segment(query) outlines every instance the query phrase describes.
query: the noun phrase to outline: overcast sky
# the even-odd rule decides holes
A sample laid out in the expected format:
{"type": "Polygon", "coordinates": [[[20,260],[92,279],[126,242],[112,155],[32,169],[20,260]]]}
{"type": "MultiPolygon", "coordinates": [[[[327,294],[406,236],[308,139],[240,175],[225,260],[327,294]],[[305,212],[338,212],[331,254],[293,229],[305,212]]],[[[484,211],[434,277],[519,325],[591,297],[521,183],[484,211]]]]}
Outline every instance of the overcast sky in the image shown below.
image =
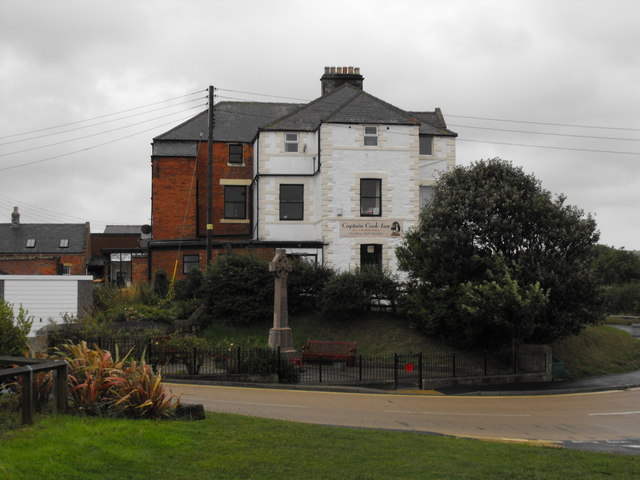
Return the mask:
{"type": "Polygon", "coordinates": [[[13,205],[19,206],[24,223],[91,221],[92,231],[103,232],[105,224],[142,224],[150,222],[150,142],[155,137],[206,108],[206,87],[215,85],[220,100],[303,101],[320,96],[320,78],[326,66],[360,66],[366,91],[404,110],[442,109],[449,127],[458,133],[457,164],[465,165],[482,158],[502,157],[536,176],[547,189],[595,216],[605,245],[640,250],[640,67],[637,50],[640,45],[640,2],[633,0],[439,1],[417,0],[320,1],[252,0],[215,1],[162,0],[0,0],[0,223],[8,223],[13,205]]]}

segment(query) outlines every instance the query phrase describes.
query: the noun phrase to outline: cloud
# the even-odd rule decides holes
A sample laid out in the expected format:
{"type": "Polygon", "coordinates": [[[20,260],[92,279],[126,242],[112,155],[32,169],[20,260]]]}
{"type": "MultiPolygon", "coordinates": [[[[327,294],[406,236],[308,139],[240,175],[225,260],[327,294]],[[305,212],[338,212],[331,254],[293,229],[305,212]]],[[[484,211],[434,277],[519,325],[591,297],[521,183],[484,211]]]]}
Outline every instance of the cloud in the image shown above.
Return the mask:
{"type": "MultiPolygon", "coordinates": [[[[0,184],[0,219],[9,218],[12,203],[20,202],[24,220],[41,221],[47,210],[52,218],[88,219],[97,232],[106,222],[147,223],[150,213],[150,141],[204,107],[204,92],[209,84],[226,89],[311,100],[320,94],[320,79],[325,65],[361,66],[367,91],[401,108],[427,111],[440,106],[449,124],[460,134],[456,153],[459,165],[498,155],[538,176],[546,189],[569,196],[567,201],[597,215],[604,243],[640,249],[640,226],[634,211],[640,189],[639,157],[606,152],[640,152],[640,124],[636,112],[640,97],[640,68],[633,46],[640,43],[637,21],[640,5],[633,1],[485,1],[427,2],[415,0],[383,1],[203,1],[166,0],[130,2],[40,1],[4,0],[0,5],[0,184]],[[43,136],[86,123],[50,130],[40,130],[115,113],[125,112],[98,120],[120,120],[63,134],[43,136]],[[198,98],[193,93],[202,92],[199,101],[133,117],[139,113],[167,106],[162,100],[184,96],[173,104],[198,98]],[[632,139],[628,141],[500,131],[496,129],[632,139]],[[13,155],[5,153],[55,142],[67,141],[59,145],[13,155]],[[602,126],[637,130],[591,129],[538,123],[602,126]],[[447,115],[540,122],[528,124],[456,117],[447,115]],[[1,170],[10,166],[38,161],[60,155],[64,156],[15,169],[1,170]],[[31,131],[39,131],[30,135],[10,136],[31,131]],[[152,119],[174,111],[170,117],[152,119]]],[[[219,91],[220,96],[268,101],[275,98],[219,91]]]]}

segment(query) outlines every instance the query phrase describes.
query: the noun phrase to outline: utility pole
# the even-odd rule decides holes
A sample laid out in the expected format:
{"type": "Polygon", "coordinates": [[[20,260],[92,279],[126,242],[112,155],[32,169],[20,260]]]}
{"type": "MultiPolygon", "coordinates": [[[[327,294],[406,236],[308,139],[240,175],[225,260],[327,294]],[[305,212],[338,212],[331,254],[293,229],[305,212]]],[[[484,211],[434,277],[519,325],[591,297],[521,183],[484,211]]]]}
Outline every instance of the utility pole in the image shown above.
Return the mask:
{"type": "Polygon", "coordinates": [[[209,85],[208,92],[208,139],[207,162],[207,204],[206,227],[206,262],[207,268],[210,264],[212,259],[213,209],[213,132],[215,124],[214,107],[214,87],[209,85]]]}

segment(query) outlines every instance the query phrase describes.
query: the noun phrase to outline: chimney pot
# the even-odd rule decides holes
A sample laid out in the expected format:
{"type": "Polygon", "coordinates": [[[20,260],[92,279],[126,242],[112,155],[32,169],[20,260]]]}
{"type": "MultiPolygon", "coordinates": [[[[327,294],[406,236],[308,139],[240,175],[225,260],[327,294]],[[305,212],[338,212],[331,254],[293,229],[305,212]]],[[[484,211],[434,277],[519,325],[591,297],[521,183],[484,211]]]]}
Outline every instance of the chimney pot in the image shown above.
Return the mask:
{"type": "Polygon", "coordinates": [[[20,221],[20,215],[17,206],[14,206],[12,215],[11,216],[11,221],[13,225],[19,225],[20,221]]]}
{"type": "Polygon", "coordinates": [[[324,68],[324,74],[321,79],[322,89],[322,96],[332,92],[343,84],[348,83],[361,90],[363,89],[363,81],[364,79],[360,73],[360,68],[351,66],[347,67],[338,67],[333,66],[324,68]]]}

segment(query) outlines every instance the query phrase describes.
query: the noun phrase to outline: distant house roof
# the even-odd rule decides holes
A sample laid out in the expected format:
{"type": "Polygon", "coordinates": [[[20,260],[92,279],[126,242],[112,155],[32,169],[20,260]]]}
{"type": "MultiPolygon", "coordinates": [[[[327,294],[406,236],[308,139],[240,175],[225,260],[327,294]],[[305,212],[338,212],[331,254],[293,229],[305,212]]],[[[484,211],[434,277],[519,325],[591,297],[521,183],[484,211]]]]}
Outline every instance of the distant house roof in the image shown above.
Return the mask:
{"type": "Polygon", "coordinates": [[[0,254],[75,254],[82,253],[87,246],[87,241],[89,234],[89,224],[23,224],[18,225],[12,224],[0,224],[0,254]]]}
{"type": "Polygon", "coordinates": [[[121,234],[140,235],[141,238],[149,238],[151,233],[143,233],[142,228],[143,230],[143,225],[107,225],[103,233],[112,235],[117,234],[121,234]]]}

